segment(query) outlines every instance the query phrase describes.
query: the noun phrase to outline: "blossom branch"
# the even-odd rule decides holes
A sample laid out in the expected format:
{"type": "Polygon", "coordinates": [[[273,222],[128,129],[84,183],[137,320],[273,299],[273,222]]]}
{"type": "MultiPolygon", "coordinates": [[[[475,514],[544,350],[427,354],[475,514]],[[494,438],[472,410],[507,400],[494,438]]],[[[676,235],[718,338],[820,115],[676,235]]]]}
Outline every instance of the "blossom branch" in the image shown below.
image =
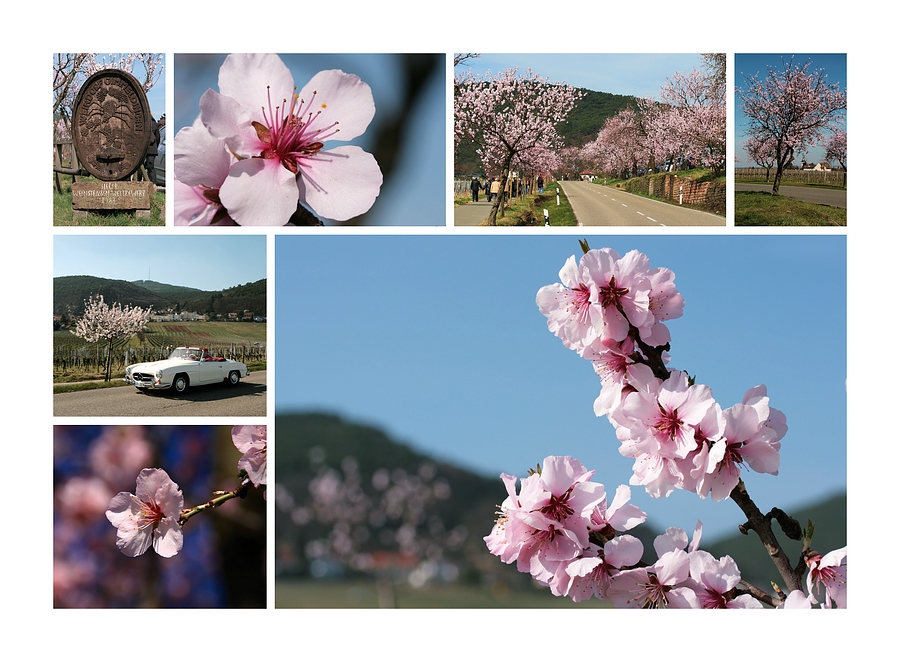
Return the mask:
{"type": "Polygon", "coordinates": [[[792,566],[790,561],[775,536],[771,526],[771,518],[762,514],[747,492],[744,482],[740,480],[738,484],[730,493],[730,497],[741,509],[749,520],[738,527],[740,532],[746,536],[751,529],[755,531],[786,584],[789,591],[800,590],[800,580],[801,576],[792,566]]]}
{"type": "Polygon", "coordinates": [[[749,595],[766,604],[773,607],[777,607],[783,601],[772,596],[764,591],[742,579],[738,582],[744,589],[735,589],[735,593],[749,595]]]}
{"type": "Polygon", "coordinates": [[[213,493],[217,496],[202,504],[191,508],[182,509],[178,522],[179,526],[183,526],[190,518],[199,513],[216,507],[227,501],[237,497],[242,498],[246,498],[250,483],[249,478],[246,478],[239,487],[234,490],[227,492],[218,491],[213,493]]]}

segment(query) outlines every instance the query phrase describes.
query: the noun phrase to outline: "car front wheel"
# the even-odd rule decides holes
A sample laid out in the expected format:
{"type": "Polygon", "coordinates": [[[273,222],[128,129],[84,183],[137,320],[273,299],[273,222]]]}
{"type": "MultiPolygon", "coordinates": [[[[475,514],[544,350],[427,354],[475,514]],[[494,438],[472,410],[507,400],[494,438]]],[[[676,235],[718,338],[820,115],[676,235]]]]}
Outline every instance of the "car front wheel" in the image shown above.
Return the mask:
{"type": "Polygon", "coordinates": [[[233,371],[229,373],[228,380],[229,386],[237,386],[240,380],[240,375],[237,371],[233,371]]]}
{"type": "Polygon", "coordinates": [[[186,374],[180,374],[175,377],[172,385],[172,389],[178,394],[186,392],[189,386],[189,380],[186,374]]]}

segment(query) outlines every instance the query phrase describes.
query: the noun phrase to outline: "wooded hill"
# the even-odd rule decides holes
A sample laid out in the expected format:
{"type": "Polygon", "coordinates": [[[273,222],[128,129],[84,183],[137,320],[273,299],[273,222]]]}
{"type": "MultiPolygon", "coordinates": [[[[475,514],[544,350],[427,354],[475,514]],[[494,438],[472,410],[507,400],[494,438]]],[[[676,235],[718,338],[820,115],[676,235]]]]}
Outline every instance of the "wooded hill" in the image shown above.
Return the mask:
{"type": "Polygon", "coordinates": [[[266,279],[217,291],[210,291],[143,280],[132,282],[88,276],[65,276],[54,278],[54,315],[82,315],[84,310],[84,301],[92,295],[103,295],[105,302],[110,305],[118,303],[124,306],[150,307],[158,313],[170,310],[221,314],[251,310],[256,315],[266,316],[267,290],[266,279]]]}
{"type": "MultiPolygon", "coordinates": [[[[578,88],[583,95],[576,103],[566,122],[557,126],[557,130],[563,140],[564,146],[580,146],[594,140],[606,119],[614,115],[627,105],[636,108],[636,99],[631,96],[619,95],[578,88]]],[[[463,143],[456,149],[454,171],[456,175],[467,176],[474,174],[484,175],[482,163],[476,152],[476,146],[471,143],[463,143]]]]}

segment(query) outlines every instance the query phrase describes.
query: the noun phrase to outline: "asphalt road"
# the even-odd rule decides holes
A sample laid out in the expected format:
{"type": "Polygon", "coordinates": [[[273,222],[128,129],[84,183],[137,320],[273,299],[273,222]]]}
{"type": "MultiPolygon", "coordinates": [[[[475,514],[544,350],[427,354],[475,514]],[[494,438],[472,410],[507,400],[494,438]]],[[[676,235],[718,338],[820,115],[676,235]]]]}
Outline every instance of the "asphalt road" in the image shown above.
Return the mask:
{"type": "Polygon", "coordinates": [[[252,372],[234,388],[225,384],[194,387],[178,397],[168,391],[143,392],[131,386],[54,394],[54,416],[266,416],[266,371],[252,372]]]}
{"type": "Polygon", "coordinates": [[[726,226],[725,218],[708,212],[704,212],[638,196],[588,182],[574,181],[559,182],[572,207],[579,225],[586,226],[654,226],[659,227],[682,226],[726,226]]]}
{"type": "MultiPolygon", "coordinates": [[[[807,187],[787,186],[781,185],[779,189],[779,194],[799,200],[819,204],[843,208],[847,208],[847,195],[846,190],[842,190],[807,187]]],[[[756,184],[734,183],[734,191],[760,191],[771,192],[772,184],[756,184]]]]}

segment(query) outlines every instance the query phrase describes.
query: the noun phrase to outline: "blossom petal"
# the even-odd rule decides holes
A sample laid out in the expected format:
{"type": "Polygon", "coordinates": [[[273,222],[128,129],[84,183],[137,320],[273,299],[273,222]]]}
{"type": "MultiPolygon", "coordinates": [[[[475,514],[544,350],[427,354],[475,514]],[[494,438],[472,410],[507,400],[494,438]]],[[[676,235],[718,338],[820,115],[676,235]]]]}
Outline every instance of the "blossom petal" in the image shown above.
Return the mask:
{"type": "Polygon", "coordinates": [[[189,186],[180,181],[177,177],[173,179],[174,201],[174,225],[179,226],[191,225],[202,226],[211,225],[216,212],[221,208],[203,196],[201,188],[189,186]]]}
{"type": "Polygon", "coordinates": [[[270,53],[238,54],[229,54],[220,68],[218,82],[220,93],[234,99],[249,113],[253,120],[263,122],[262,110],[264,106],[268,113],[268,101],[270,96],[273,107],[289,101],[294,92],[294,80],[289,70],[278,55],[270,53]]]}
{"type": "Polygon", "coordinates": [[[237,100],[208,89],[200,99],[200,119],[213,138],[221,140],[233,152],[243,157],[258,156],[265,148],[265,144],[260,141],[256,130],[252,125],[253,118],[237,100]]]}
{"type": "Polygon", "coordinates": [[[314,118],[309,127],[323,129],[338,121],[339,133],[331,137],[332,140],[349,140],[363,134],[374,116],[375,112],[374,101],[370,87],[357,76],[338,70],[325,70],[316,74],[299,93],[299,99],[305,111],[308,103],[309,108],[306,114],[313,113],[314,118]]]}
{"type": "Polygon", "coordinates": [[[176,517],[167,517],[162,519],[153,534],[152,544],[154,549],[158,555],[167,558],[174,556],[181,551],[183,544],[183,534],[176,517]]]}
{"type": "MultiPolygon", "coordinates": [[[[344,221],[363,214],[371,208],[380,192],[383,176],[375,158],[357,146],[345,146],[321,152],[301,162],[302,175],[297,179],[301,198],[321,218],[336,221],[344,221]]],[[[231,211],[230,205],[225,205],[231,211]]]]}
{"type": "Polygon", "coordinates": [[[241,225],[285,225],[296,210],[299,194],[295,176],[274,159],[245,159],[234,164],[231,169],[230,174],[220,189],[220,200],[233,219],[241,225]]]}
{"type": "Polygon", "coordinates": [[[212,135],[198,116],[192,126],[182,128],[176,135],[174,141],[174,167],[176,179],[189,186],[203,185],[213,188],[218,188],[228,175],[232,159],[223,142],[212,135]]]}

